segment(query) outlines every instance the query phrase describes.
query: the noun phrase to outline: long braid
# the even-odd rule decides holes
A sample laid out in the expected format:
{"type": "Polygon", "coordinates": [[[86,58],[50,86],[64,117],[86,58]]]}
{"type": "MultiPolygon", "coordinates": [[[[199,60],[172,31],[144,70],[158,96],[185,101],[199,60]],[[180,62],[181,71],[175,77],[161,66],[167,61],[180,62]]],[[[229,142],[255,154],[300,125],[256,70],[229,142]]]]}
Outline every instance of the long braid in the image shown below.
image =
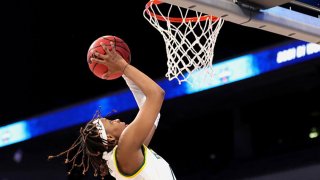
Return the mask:
{"type": "MultiPolygon", "coordinates": [[[[48,160],[59,157],[63,155],[66,155],[65,163],[71,163],[72,166],[68,172],[69,175],[75,167],[79,167],[83,169],[82,173],[84,176],[89,169],[90,165],[93,167],[94,172],[94,176],[100,175],[103,180],[108,173],[108,168],[105,160],[102,159],[103,152],[107,151],[107,152],[111,151],[117,142],[113,141],[109,141],[101,138],[99,134],[99,131],[93,121],[99,118],[102,118],[100,108],[98,109],[94,115],[92,120],[87,123],[84,128],[80,127],[80,135],[71,146],[70,148],[62,152],[57,155],[52,156],[48,156],[48,160]],[[81,161],[78,165],[77,163],[78,156],[82,153],[81,161]],[[75,150],[77,152],[73,156],[69,157],[71,151],[75,150]],[[109,144],[106,146],[103,144],[109,144]]],[[[111,113],[115,112],[114,109],[111,113]]]]}

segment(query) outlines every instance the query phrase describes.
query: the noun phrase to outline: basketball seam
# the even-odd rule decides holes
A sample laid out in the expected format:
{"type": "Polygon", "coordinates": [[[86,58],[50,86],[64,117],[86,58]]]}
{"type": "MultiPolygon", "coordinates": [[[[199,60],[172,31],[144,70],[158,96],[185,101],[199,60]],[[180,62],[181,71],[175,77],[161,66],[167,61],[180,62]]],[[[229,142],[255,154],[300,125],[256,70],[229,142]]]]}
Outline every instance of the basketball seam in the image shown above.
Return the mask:
{"type": "MultiPolygon", "coordinates": [[[[116,41],[119,43],[126,43],[124,41],[119,39],[117,41],[116,38],[113,36],[112,35],[114,43],[116,41]]],[[[102,39],[109,40],[109,41],[111,40],[105,37],[102,37],[102,39]]]]}
{"type": "Polygon", "coordinates": [[[92,69],[92,72],[94,72],[95,68],[98,64],[99,63],[95,63],[95,64],[92,69]]]}

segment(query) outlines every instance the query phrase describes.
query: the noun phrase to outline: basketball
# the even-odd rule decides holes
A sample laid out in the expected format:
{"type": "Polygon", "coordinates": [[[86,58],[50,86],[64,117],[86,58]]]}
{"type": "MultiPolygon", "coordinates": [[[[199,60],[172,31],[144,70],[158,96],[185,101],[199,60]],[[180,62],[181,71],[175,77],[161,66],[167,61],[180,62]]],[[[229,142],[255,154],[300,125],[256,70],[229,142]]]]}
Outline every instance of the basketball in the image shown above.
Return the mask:
{"type": "MultiPolygon", "coordinates": [[[[111,47],[110,42],[113,42],[115,47],[116,52],[119,53],[129,64],[131,61],[131,53],[128,45],[120,38],[116,36],[107,35],[99,38],[94,41],[90,46],[87,55],[87,61],[90,69],[93,74],[98,77],[102,79],[102,75],[108,72],[108,67],[102,64],[101,64],[94,62],[89,63],[90,58],[94,57],[94,52],[97,52],[101,54],[106,54],[106,53],[103,48],[100,44],[101,42],[105,44],[109,49],[111,52],[111,47]]],[[[113,74],[112,74],[105,80],[111,80],[116,79],[122,76],[122,72],[118,72],[113,74]]]]}

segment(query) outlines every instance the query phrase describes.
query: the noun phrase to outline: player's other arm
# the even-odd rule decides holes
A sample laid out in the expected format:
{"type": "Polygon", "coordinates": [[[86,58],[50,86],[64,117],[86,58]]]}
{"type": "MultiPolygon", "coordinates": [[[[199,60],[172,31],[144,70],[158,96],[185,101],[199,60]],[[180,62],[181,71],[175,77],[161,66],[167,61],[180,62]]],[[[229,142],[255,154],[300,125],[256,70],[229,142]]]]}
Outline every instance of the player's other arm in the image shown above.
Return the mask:
{"type": "MultiPolygon", "coordinates": [[[[137,85],[127,77],[124,75],[122,76],[132,93],[137,104],[139,108],[145,103],[146,97],[145,95],[137,85]]],[[[146,146],[148,146],[150,143],[152,139],[158,124],[160,117],[160,113],[159,113],[156,119],[153,127],[146,138],[143,143],[146,146]]]]}
{"type": "Polygon", "coordinates": [[[136,117],[133,121],[124,131],[119,141],[119,146],[122,145],[126,150],[133,149],[140,149],[142,144],[144,143],[151,131],[153,131],[154,125],[160,111],[164,98],[164,90],[156,83],[146,75],[142,72],[133,66],[129,65],[124,72],[125,76],[134,82],[142,91],[146,97],[144,104],[141,106],[139,111],[136,117]]]}

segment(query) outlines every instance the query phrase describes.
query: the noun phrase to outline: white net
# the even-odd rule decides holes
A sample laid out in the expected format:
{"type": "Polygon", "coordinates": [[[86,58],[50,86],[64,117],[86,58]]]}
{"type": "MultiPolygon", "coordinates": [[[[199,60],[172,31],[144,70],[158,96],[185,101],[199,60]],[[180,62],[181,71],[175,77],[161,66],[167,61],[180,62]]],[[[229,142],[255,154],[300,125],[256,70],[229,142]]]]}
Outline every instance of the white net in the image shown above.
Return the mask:
{"type": "Polygon", "coordinates": [[[194,80],[193,74],[201,72],[203,75],[200,79],[197,75],[197,81],[210,80],[213,76],[212,59],[213,61],[215,43],[220,30],[223,24],[223,19],[208,15],[195,11],[170,4],[162,3],[155,1],[150,1],[147,5],[143,15],[150,23],[154,27],[160,32],[164,39],[166,47],[168,72],[167,70],[166,77],[170,80],[177,79],[179,83],[183,82],[187,82],[191,84],[194,80]]]}

